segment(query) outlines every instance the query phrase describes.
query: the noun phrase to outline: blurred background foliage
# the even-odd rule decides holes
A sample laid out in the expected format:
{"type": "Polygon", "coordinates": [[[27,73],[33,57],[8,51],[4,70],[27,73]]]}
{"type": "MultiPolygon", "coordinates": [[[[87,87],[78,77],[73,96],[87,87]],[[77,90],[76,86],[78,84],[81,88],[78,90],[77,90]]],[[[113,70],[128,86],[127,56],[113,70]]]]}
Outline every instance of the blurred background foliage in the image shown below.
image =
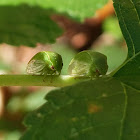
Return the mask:
{"type": "MultiPolygon", "coordinates": [[[[26,66],[31,57],[38,52],[43,50],[48,51],[53,51],[58,53],[62,55],[64,65],[61,74],[66,75],[68,66],[71,60],[79,51],[87,49],[91,49],[102,53],[106,55],[109,67],[108,72],[109,73],[115,69],[124,62],[127,56],[127,48],[121,32],[119,26],[118,21],[113,11],[111,13],[106,16],[101,22],[96,22],[96,26],[86,26],[90,24],[89,23],[97,21],[97,16],[90,19],[85,20],[87,24],[85,26],[81,26],[80,30],[77,30],[78,24],[64,17],[55,16],[54,18],[57,23],[61,25],[61,26],[65,31],[63,35],[57,39],[56,43],[51,45],[49,44],[37,44],[35,48],[30,48],[26,46],[15,47],[5,44],[0,44],[0,74],[22,74],[20,73],[26,74],[26,66]],[[93,27],[92,34],[89,32],[84,32],[85,31],[84,27],[88,31],[93,27]],[[73,25],[73,29],[68,26],[66,29],[67,22],[70,25],[73,25]],[[86,36],[93,40],[86,40],[86,36]],[[93,30],[96,30],[95,34],[93,30]],[[96,33],[96,37],[91,35],[95,35],[96,33]]],[[[25,114],[39,107],[45,102],[44,97],[50,90],[54,90],[54,87],[1,87],[0,90],[0,140],[18,140],[20,136],[21,136],[25,129],[22,123],[22,121],[25,114]]]]}

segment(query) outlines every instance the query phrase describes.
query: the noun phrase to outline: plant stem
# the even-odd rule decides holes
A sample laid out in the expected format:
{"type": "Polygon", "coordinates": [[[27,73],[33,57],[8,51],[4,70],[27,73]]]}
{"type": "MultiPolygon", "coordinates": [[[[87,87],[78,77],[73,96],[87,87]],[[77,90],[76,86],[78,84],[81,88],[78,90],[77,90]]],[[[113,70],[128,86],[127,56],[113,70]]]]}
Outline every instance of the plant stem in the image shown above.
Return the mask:
{"type": "Polygon", "coordinates": [[[0,75],[0,86],[50,86],[61,87],[70,85],[83,81],[89,80],[91,79],[90,77],[80,76],[78,77],[66,75],[55,76],[49,75],[44,76],[40,75],[0,75]]]}

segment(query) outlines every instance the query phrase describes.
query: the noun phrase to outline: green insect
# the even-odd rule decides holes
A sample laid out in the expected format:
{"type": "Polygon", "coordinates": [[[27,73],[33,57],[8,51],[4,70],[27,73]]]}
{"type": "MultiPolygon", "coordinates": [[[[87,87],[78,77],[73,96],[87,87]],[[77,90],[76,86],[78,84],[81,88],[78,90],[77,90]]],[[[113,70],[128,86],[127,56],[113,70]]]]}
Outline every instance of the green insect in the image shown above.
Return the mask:
{"type": "Polygon", "coordinates": [[[107,57],[105,55],[98,52],[97,52],[90,50],[85,50],[87,51],[83,51],[77,54],[71,61],[69,65],[68,72],[71,75],[81,76],[85,76],[98,77],[100,75],[105,75],[108,69],[107,61],[107,57]]]}
{"type": "Polygon", "coordinates": [[[58,54],[54,52],[43,51],[41,52],[40,52],[33,56],[29,62],[28,63],[26,70],[28,74],[37,75],[60,75],[62,67],[63,66],[62,59],[61,55],[58,54]]]}

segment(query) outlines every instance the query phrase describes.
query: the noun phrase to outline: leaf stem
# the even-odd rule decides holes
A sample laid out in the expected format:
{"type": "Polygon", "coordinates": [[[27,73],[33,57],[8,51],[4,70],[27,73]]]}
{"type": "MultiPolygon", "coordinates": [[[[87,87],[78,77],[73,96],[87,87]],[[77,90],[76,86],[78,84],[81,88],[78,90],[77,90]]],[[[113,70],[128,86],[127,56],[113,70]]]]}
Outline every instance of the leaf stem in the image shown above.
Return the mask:
{"type": "Polygon", "coordinates": [[[0,86],[50,86],[61,87],[70,85],[80,82],[84,81],[89,80],[92,78],[90,77],[80,76],[78,77],[67,75],[54,76],[50,75],[43,76],[41,75],[0,75],[0,86]]]}

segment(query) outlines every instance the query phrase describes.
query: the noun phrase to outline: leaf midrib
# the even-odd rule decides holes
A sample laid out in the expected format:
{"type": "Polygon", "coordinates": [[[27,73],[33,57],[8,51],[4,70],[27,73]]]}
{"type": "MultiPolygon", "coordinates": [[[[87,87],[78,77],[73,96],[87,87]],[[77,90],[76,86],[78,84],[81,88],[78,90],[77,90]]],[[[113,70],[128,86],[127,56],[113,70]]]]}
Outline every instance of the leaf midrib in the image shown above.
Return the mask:
{"type": "Polygon", "coordinates": [[[126,89],[123,83],[121,83],[121,84],[123,88],[125,97],[125,101],[123,102],[125,102],[124,106],[125,104],[124,109],[123,116],[121,122],[120,132],[120,136],[119,140],[122,140],[123,138],[123,134],[124,124],[126,116],[127,110],[128,101],[128,97],[126,91],[126,89]]]}

